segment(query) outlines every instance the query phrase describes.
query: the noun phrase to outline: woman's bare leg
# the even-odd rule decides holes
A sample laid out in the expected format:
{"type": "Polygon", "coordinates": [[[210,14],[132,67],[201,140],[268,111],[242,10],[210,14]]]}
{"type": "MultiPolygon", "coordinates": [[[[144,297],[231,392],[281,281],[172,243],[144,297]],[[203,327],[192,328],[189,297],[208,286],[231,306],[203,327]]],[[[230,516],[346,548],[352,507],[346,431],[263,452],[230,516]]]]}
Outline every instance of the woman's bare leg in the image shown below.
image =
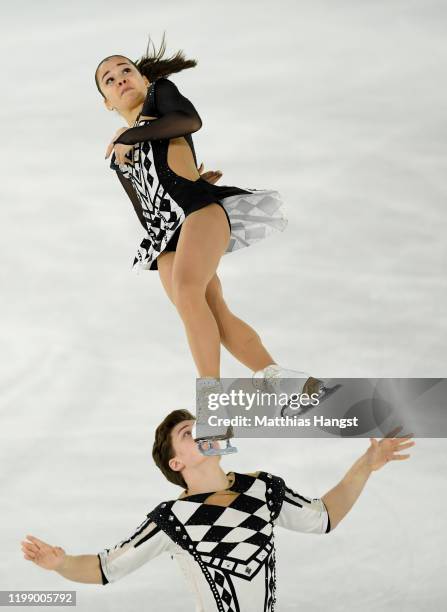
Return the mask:
{"type": "MultiPolygon", "coordinates": [[[[215,272],[207,286],[205,296],[208,304],[214,316],[219,330],[221,343],[240,362],[253,371],[258,371],[275,362],[267,350],[263,345],[260,337],[256,331],[230,311],[224,299],[220,280],[215,272]]],[[[157,259],[161,281],[170,300],[174,303],[172,285],[172,270],[176,252],[165,252],[157,259]]]]}
{"type": "Polygon", "coordinates": [[[236,359],[254,372],[262,369],[271,364],[275,363],[273,358],[264,346],[258,333],[249,325],[230,311],[224,299],[220,280],[216,273],[208,285],[206,294],[208,303],[214,315],[218,325],[222,344],[236,359]]]}
{"type": "MultiPolygon", "coordinates": [[[[260,336],[254,329],[231,312],[224,299],[220,280],[215,272],[206,287],[205,298],[213,316],[219,332],[219,340],[232,355],[254,372],[261,370],[267,366],[276,363],[262,343],[260,336]]],[[[165,252],[160,255],[157,260],[161,281],[170,300],[175,306],[172,278],[176,252],[165,252]]],[[[304,392],[309,393],[317,392],[319,380],[310,376],[304,387],[304,392]]],[[[207,376],[213,374],[200,374],[200,376],[207,376]]]]}
{"type": "Polygon", "coordinates": [[[221,339],[218,325],[206,299],[206,290],[209,282],[214,275],[220,260],[226,249],[230,238],[230,231],[225,213],[219,204],[211,204],[189,215],[183,223],[178,242],[172,270],[172,293],[174,303],[183,321],[190,349],[200,377],[220,377],[220,349],[221,339]]]}

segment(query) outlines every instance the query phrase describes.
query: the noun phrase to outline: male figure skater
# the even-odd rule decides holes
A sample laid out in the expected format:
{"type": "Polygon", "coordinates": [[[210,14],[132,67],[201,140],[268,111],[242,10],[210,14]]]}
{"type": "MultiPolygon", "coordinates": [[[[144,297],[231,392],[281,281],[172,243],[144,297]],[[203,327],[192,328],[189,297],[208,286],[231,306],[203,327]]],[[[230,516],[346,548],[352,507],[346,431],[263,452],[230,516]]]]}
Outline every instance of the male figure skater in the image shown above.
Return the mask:
{"type": "Polygon", "coordinates": [[[220,467],[221,455],[206,456],[202,454],[192,436],[194,418],[187,410],[176,410],[169,414],[157,428],[153,448],[153,459],[167,479],[185,489],[179,498],[163,502],[151,511],[131,535],[111,548],[101,550],[99,554],[69,555],[60,547],[52,546],[31,535],[22,543],[24,557],[42,568],[55,571],[67,579],[79,582],[105,584],[117,581],[162,553],[167,552],[178,560],[196,596],[196,612],[272,612],[275,608],[275,559],[274,526],[305,533],[324,534],[334,530],[355,503],[371,473],[380,469],[389,461],[406,459],[410,456],[397,453],[415,444],[410,435],[400,438],[386,437],[379,442],[371,437],[369,448],[352,466],[340,482],[320,498],[310,498],[289,488],[281,477],[262,471],[250,474],[234,472],[227,474],[220,467]]]}

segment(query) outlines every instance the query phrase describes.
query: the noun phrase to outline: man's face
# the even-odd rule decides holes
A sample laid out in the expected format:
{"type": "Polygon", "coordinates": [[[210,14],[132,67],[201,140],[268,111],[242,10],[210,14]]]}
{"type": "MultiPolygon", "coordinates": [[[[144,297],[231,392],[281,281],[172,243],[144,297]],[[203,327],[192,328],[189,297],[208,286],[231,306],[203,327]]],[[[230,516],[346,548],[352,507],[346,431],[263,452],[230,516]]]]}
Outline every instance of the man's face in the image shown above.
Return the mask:
{"type": "MultiPolygon", "coordinates": [[[[170,467],[175,471],[180,471],[186,468],[196,467],[206,462],[220,462],[220,456],[206,456],[201,453],[197,444],[192,437],[192,429],[194,424],[194,420],[186,420],[177,424],[171,431],[172,444],[174,451],[174,456],[169,463],[170,467]]],[[[212,443],[212,448],[220,448],[218,440],[212,443]]]]}

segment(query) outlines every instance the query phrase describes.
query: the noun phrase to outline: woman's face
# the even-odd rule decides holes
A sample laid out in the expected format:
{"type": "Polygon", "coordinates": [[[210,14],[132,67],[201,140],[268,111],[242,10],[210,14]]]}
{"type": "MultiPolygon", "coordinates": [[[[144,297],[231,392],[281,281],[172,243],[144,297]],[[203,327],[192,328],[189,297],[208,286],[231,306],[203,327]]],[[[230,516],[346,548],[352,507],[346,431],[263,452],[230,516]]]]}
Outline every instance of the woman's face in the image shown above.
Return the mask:
{"type": "Polygon", "coordinates": [[[97,79],[101,90],[105,98],[104,103],[109,110],[115,109],[119,112],[125,112],[131,110],[144,101],[149,83],[148,79],[139,72],[127,58],[120,56],[113,56],[99,65],[97,72],[97,79]]]}

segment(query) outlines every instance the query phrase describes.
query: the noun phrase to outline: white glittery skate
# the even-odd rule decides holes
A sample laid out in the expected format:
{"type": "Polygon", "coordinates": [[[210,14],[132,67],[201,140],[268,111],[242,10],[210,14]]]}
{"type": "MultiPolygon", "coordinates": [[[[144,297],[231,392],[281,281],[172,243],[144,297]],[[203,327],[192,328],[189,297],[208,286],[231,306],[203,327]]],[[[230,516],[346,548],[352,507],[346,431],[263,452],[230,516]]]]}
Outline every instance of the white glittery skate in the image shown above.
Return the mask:
{"type": "MultiPolygon", "coordinates": [[[[208,423],[208,418],[210,415],[209,403],[213,394],[219,394],[223,392],[223,387],[221,381],[215,378],[202,378],[197,380],[196,411],[196,419],[192,431],[192,437],[197,443],[200,451],[203,455],[210,456],[231,454],[237,452],[237,448],[231,445],[230,438],[234,437],[233,426],[219,425],[213,426],[208,423]],[[226,440],[226,446],[222,448],[218,442],[226,440]]],[[[224,406],[219,406],[218,414],[220,418],[228,418],[228,414],[224,406]]]]}
{"type": "Polygon", "coordinates": [[[275,394],[277,397],[284,396],[284,403],[275,406],[275,416],[300,416],[306,413],[326,399],[342,385],[336,385],[333,387],[326,386],[325,381],[311,377],[308,373],[284,368],[276,364],[272,364],[261,370],[253,374],[253,383],[255,387],[265,392],[275,394]],[[303,393],[305,397],[301,397],[303,393]]]}

